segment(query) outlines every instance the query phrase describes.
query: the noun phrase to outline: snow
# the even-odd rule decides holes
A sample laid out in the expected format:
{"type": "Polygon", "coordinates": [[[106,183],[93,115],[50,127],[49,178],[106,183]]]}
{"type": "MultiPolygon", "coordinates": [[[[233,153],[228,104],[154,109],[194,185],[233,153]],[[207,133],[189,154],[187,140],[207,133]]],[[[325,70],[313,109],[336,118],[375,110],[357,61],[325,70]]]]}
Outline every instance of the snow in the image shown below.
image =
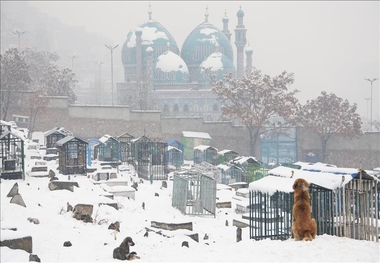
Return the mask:
{"type": "Polygon", "coordinates": [[[202,132],[185,131],[182,131],[182,133],[184,137],[193,138],[199,138],[208,139],[212,139],[210,135],[208,133],[202,132]]]}
{"type": "Polygon", "coordinates": [[[217,33],[218,31],[216,29],[208,28],[204,28],[200,30],[200,33],[205,35],[209,35],[213,33],[217,33]]]}
{"type": "Polygon", "coordinates": [[[201,72],[202,72],[206,69],[210,68],[211,71],[214,71],[223,70],[222,53],[218,52],[213,52],[208,58],[202,62],[200,66],[201,72]]]}
{"type": "MultiPolygon", "coordinates": [[[[160,39],[164,39],[168,40],[168,37],[165,32],[161,31],[157,31],[159,30],[155,27],[140,27],[135,31],[140,30],[142,33],[142,37],[141,35],[142,41],[142,45],[149,45],[153,44],[154,40],[160,39]]],[[[134,31],[133,33],[127,44],[128,49],[129,48],[132,48],[136,46],[136,35],[134,31]]]]}
{"type": "Polygon", "coordinates": [[[214,147],[207,145],[199,145],[195,147],[192,149],[197,150],[202,151],[202,152],[208,149],[215,149],[214,147]]]}
{"type": "MultiPolygon", "coordinates": [[[[74,186],[74,192],[63,190],[50,191],[48,187],[49,179],[31,177],[27,175],[25,180],[1,180],[1,219],[1,240],[29,236],[33,237],[33,254],[38,255],[42,262],[120,262],[112,257],[113,249],[117,247],[125,237],[131,236],[136,244],[132,249],[142,258],[135,262],[379,262],[379,243],[372,241],[361,241],[337,236],[321,235],[311,242],[289,240],[277,241],[268,239],[259,241],[249,239],[248,228],[242,228],[242,241],[236,242],[236,228],[232,224],[233,219],[242,218],[234,212],[236,205],[242,197],[237,198],[234,188],[221,184],[217,185],[217,200],[231,201],[233,208],[216,208],[216,216],[188,216],[173,208],[171,200],[173,181],[167,181],[168,187],[163,189],[161,180],[150,182],[146,180],[139,184],[134,199],[116,195],[113,200],[106,198],[101,184],[94,184],[92,180],[82,175],[71,176],[69,180],[78,182],[79,188],[74,186]],[[94,223],[84,223],[73,218],[72,212],[66,212],[67,201],[74,207],[77,204],[91,204],[95,207],[92,216],[94,223]],[[162,230],[151,226],[152,221],[171,223],[193,223],[193,230],[162,230]],[[11,203],[7,195],[16,181],[27,208],[11,203]],[[114,239],[114,230],[108,230],[108,226],[115,221],[121,222],[120,231],[114,239]],[[193,241],[188,235],[198,233],[200,242],[193,241]],[[106,202],[119,204],[118,210],[108,205],[98,205],[106,202]],[[34,224],[28,221],[29,217],[38,219],[41,224],[34,224]],[[180,246],[184,240],[189,242],[189,248],[180,246]],[[66,247],[62,245],[66,241],[71,241],[72,247],[66,247]],[[147,228],[157,232],[150,231],[148,237],[144,237],[147,228]],[[17,227],[17,231],[5,230],[12,227],[17,227]],[[230,226],[224,225],[227,219],[230,226]],[[210,238],[204,239],[206,233],[210,238]],[[145,209],[141,208],[144,201],[145,209]]],[[[289,189],[297,174],[293,178],[269,176],[250,184],[250,189],[260,189],[267,191],[275,186],[283,190],[289,189]]],[[[29,253],[0,246],[0,262],[29,262],[29,253]]],[[[130,168],[121,173],[121,179],[127,182],[140,180],[130,168]]],[[[67,181],[67,177],[55,171],[60,180],[67,181]]],[[[323,179],[330,183],[332,175],[323,179]]],[[[240,193],[248,190],[239,189],[240,193]]]]}
{"type": "Polygon", "coordinates": [[[177,55],[171,51],[167,51],[161,55],[157,58],[156,69],[161,69],[161,71],[165,72],[169,72],[176,71],[174,72],[180,71],[184,73],[188,73],[188,68],[186,64],[181,57],[177,55]]]}

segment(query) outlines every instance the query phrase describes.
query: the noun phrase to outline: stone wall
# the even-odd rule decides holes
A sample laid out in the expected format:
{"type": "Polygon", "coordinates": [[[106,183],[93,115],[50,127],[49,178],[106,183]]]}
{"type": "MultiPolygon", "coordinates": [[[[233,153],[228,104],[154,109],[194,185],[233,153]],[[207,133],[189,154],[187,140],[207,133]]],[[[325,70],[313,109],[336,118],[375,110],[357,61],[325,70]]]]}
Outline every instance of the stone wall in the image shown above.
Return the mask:
{"type": "MultiPolygon", "coordinates": [[[[182,137],[182,131],[208,132],[212,139],[212,146],[219,150],[228,149],[236,151],[241,155],[249,155],[249,137],[247,129],[242,126],[233,126],[231,122],[206,122],[201,118],[162,118],[160,112],[154,111],[143,112],[139,111],[131,111],[129,107],[121,106],[114,107],[77,105],[64,107],[66,102],[64,98],[60,97],[56,99],[51,97],[49,108],[36,121],[35,130],[44,132],[56,127],[63,127],[69,130],[76,136],[86,138],[99,138],[106,134],[116,137],[125,133],[138,137],[144,134],[152,140],[163,141],[174,139],[181,141],[182,137]]],[[[380,167],[380,132],[375,132],[364,134],[354,139],[335,137],[331,138],[328,145],[326,163],[331,163],[343,167],[354,167],[368,169],[380,167]]],[[[321,144],[318,136],[306,130],[297,128],[298,161],[308,161],[307,153],[311,153],[321,156],[321,144]]],[[[257,144],[255,156],[260,158],[259,142],[257,144]]],[[[20,110],[16,111],[11,110],[9,116],[13,114],[21,114],[20,110]]]]}

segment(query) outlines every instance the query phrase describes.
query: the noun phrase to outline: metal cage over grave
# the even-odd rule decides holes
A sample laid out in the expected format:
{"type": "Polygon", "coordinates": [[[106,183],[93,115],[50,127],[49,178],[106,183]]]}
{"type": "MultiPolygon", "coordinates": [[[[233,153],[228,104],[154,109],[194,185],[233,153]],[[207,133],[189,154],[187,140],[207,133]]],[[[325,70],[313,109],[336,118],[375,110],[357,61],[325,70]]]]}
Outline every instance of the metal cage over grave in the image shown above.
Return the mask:
{"type": "Polygon", "coordinates": [[[128,133],[125,133],[121,135],[117,137],[117,138],[120,143],[121,158],[121,162],[125,164],[134,162],[133,161],[132,150],[131,141],[136,138],[128,133]]]}
{"type": "Polygon", "coordinates": [[[71,136],[67,136],[56,143],[59,154],[59,170],[62,174],[66,175],[73,174],[85,174],[87,170],[87,147],[88,143],[85,141],[79,138],[71,136]]]}
{"type": "Polygon", "coordinates": [[[194,148],[194,163],[196,164],[204,162],[207,162],[213,165],[217,165],[218,157],[218,150],[215,148],[211,146],[205,145],[200,145],[195,147],[194,148]]]}
{"type": "Polygon", "coordinates": [[[25,175],[24,149],[24,139],[11,131],[11,126],[2,121],[0,128],[0,147],[1,151],[0,156],[1,160],[0,177],[4,179],[24,179],[25,175]]]}
{"type": "Polygon", "coordinates": [[[183,214],[190,215],[211,215],[215,216],[216,206],[216,180],[206,175],[195,172],[189,171],[185,171],[187,172],[175,173],[173,181],[173,185],[172,206],[180,210],[183,214]]]}
{"type": "Polygon", "coordinates": [[[99,144],[94,146],[94,158],[104,162],[110,162],[111,164],[115,164],[119,162],[120,158],[120,144],[118,140],[117,140],[113,137],[109,135],[105,135],[99,139],[100,143],[99,144]]]}
{"type": "Polygon", "coordinates": [[[173,146],[168,146],[167,150],[165,152],[166,158],[169,164],[173,166],[177,169],[180,169],[183,163],[183,159],[182,156],[183,154],[181,150],[173,146]]]}
{"type": "MultiPolygon", "coordinates": [[[[317,235],[329,234],[351,238],[379,242],[379,231],[378,218],[380,218],[379,209],[379,203],[380,195],[378,191],[379,183],[375,180],[353,179],[343,187],[332,190],[311,183],[309,188],[312,210],[312,217],[315,218],[317,225],[317,235]]],[[[250,238],[258,240],[269,238],[274,239],[287,239],[291,237],[292,209],[294,201],[294,193],[277,192],[273,195],[256,191],[250,191],[249,202],[250,211],[249,216],[250,238]]]]}
{"type": "Polygon", "coordinates": [[[227,185],[238,182],[242,182],[242,169],[235,165],[231,164],[220,164],[216,167],[221,170],[221,183],[227,185]]]}
{"type": "Polygon", "coordinates": [[[56,146],[56,142],[60,140],[69,135],[73,136],[72,135],[72,133],[66,130],[62,127],[57,127],[44,133],[45,139],[45,144],[46,148],[55,148],[56,146]]]}
{"type": "Polygon", "coordinates": [[[150,180],[151,175],[153,180],[162,180],[167,179],[167,162],[165,154],[165,149],[167,148],[167,144],[162,142],[154,142],[144,135],[138,138],[131,141],[132,154],[136,167],[135,168],[137,172],[139,177],[150,180]]]}
{"type": "Polygon", "coordinates": [[[250,238],[258,240],[269,238],[272,239],[284,240],[291,237],[292,208],[293,204],[293,193],[286,193],[278,191],[272,195],[257,191],[250,191],[249,200],[250,198],[249,207],[250,207],[249,216],[250,238]]]}

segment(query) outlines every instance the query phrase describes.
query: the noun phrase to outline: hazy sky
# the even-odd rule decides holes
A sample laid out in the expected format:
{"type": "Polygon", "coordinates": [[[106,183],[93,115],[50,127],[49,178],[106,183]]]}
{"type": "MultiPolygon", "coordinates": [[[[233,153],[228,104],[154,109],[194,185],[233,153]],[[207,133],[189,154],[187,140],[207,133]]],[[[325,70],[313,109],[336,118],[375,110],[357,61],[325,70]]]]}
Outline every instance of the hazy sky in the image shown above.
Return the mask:
{"type": "MultiPolygon", "coordinates": [[[[379,78],[379,50],[379,1],[295,1],[291,2],[279,1],[151,1],[152,18],[162,24],[174,37],[180,49],[186,38],[195,27],[204,21],[204,15],[208,6],[209,21],[222,31],[223,26],[222,22],[225,12],[229,18],[229,28],[232,34],[237,23],[236,14],[240,6],[245,13],[244,22],[247,32],[247,40],[253,49],[253,65],[264,73],[273,76],[279,74],[284,70],[295,73],[295,82],[291,87],[301,91],[298,96],[302,104],[308,99],[314,99],[323,91],[331,92],[358,105],[358,111],[363,117],[370,116],[369,109],[370,102],[364,99],[371,97],[371,84],[363,78],[379,78]]],[[[32,1],[31,4],[40,10],[58,18],[65,24],[85,26],[88,31],[101,34],[113,41],[113,43],[122,46],[129,31],[134,31],[139,25],[148,20],[149,1],[32,1]]],[[[373,83],[373,119],[379,120],[380,105],[379,80],[373,83]]],[[[121,47],[113,53],[118,55],[114,60],[120,60],[121,47]]],[[[236,64],[236,49],[234,55],[236,64]]]]}

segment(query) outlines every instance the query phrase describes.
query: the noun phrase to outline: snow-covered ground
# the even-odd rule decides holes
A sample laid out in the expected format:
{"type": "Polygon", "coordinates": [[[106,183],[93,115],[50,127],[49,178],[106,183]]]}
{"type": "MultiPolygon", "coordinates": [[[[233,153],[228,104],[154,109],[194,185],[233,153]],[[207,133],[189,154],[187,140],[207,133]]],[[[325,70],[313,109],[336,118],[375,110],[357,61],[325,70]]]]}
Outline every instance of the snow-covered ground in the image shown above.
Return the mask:
{"type": "MultiPolygon", "coordinates": [[[[101,195],[105,193],[100,184],[95,185],[87,176],[71,176],[69,180],[78,182],[80,188],[74,187],[74,192],[63,190],[50,191],[48,187],[49,179],[26,176],[26,180],[1,180],[1,240],[18,237],[33,236],[33,254],[38,255],[42,262],[118,262],[112,256],[113,249],[117,247],[126,236],[132,237],[136,244],[132,249],[141,257],[137,262],[380,262],[380,244],[373,241],[363,241],[327,235],[317,236],[313,242],[288,240],[282,241],[267,240],[257,241],[249,239],[248,228],[242,228],[242,241],[236,242],[236,227],[232,225],[232,219],[242,217],[234,212],[236,200],[232,198],[236,194],[234,190],[218,190],[217,196],[221,200],[232,200],[232,208],[217,209],[216,216],[189,216],[172,207],[171,195],[173,181],[168,180],[168,187],[163,189],[161,181],[154,181],[153,184],[146,180],[139,184],[135,196],[135,200],[125,197],[114,197],[114,201],[101,195]],[[93,204],[93,223],[84,223],[73,218],[72,212],[66,212],[67,202],[74,206],[78,204],[93,204]],[[151,221],[170,223],[193,222],[193,230],[163,230],[151,227],[151,221]],[[10,203],[9,191],[16,182],[27,208],[10,203]],[[116,220],[121,222],[120,232],[115,240],[113,231],[107,227],[116,220]],[[97,205],[106,202],[117,202],[119,210],[107,205],[97,205]],[[200,242],[193,241],[188,235],[198,233],[200,242]],[[27,221],[29,217],[38,219],[40,223],[36,224],[27,221]],[[66,247],[62,245],[66,241],[71,241],[72,247],[66,247]],[[189,247],[181,246],[183,241],[188,241],[189,247]],[[3,230],[16,226],[17,231],[3,230]],[[145,238],[146,228],[150,229],[149,235],[145,238]],[[207,233],[208,239],[203,239],[207,233]],[[145,209],[141,206],[144,201],[145,209]],[[226,220],[230,223],[226,227],[226,220]]],[[[29,262],[29,253],[22,250],[14,250],[7,247],[0,247],[1,262],[29,262]]],[[[131,175],[131,171],[122,171],[123,178],[130,182],[131,176],[136,182],[141,180],[131,175]]],[[[69,179],[57,173],[57,177],[61,180],[69,179]]],[[[54,162],[49,162],[49,168],[54,168],[54,162]]]]}

